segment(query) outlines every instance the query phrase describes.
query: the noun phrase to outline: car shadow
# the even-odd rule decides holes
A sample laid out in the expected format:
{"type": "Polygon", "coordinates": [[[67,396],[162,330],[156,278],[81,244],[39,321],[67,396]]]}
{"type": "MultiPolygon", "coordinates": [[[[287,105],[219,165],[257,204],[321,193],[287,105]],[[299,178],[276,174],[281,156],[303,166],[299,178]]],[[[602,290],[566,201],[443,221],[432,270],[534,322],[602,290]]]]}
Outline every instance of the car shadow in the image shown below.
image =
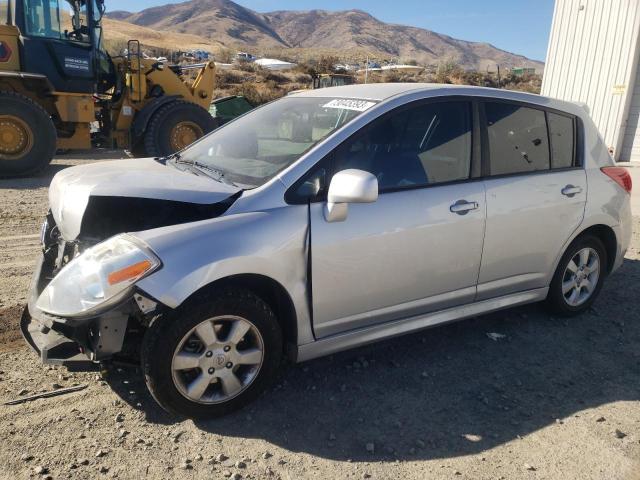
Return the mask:
{"type": "MultiPolygon", "coordinates": [[[[230,436],[260,438],[287,449],[338,460],[384,461],[441,458],[479,453],[574,415],[581,415],[583,410],[610,402],[640,399],[640,320],[639,301],[631,294],[640,288],[640,261],[627,260],[619,272],[609,278],[598,300],[590,311],[573,319],[555,318],[538,305],[515,308],[431,329],[297,365],[287,365],[276,386],[247,408],[221,419],[194,422],[202,431],[230,436]],[[490,338],[489,333],[504,335],[490,338]]],[[[163,412],[149,396],[136,369],[117,371],[109,380],[114,390],[133,406],[144,411],[149,422],[169,424],[180,420],[163,412]]]]}

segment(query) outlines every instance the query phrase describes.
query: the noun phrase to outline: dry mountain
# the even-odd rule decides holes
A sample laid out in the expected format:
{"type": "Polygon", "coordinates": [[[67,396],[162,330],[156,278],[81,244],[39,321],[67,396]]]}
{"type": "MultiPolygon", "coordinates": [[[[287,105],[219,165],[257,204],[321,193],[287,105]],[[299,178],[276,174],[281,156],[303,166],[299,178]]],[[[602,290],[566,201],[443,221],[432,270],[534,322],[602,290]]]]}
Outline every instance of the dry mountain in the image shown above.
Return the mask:
{"type": "Polygon", "coordinates": [[[542,63],[497,48],[487,43],[471,42],[457,39],[421,28],[385,23],[365,12],[358,10],[332,12],[320,10],[302,11],[280,11],[261,14],[228,0],[193,0],[185,2],[149,8],[137,13],[118,11],[107,14],[111,18],[162,31],[170,31],[200,36],[209,40],[231,46],[259,50],[278,48],[352,50],[363,50],[374,56],[393,57],[403,60],[414,59],[421,63],[433,64],[444,61],[453,61],[467,68],[484,69],[497,63],[504,67],[524,66],[542,69],[542,63]]]}
{"type": "Polygon", "coordinates": [[[107,14],[108,17],[159,30],[198,35],[210,40],[230,45],[248,45],[262,48],[287,47],[288,45],[273,28],[267,17],[228,0],[191,0],[191,1],[149,8],[136,13],[117,11],[107,14]]]}

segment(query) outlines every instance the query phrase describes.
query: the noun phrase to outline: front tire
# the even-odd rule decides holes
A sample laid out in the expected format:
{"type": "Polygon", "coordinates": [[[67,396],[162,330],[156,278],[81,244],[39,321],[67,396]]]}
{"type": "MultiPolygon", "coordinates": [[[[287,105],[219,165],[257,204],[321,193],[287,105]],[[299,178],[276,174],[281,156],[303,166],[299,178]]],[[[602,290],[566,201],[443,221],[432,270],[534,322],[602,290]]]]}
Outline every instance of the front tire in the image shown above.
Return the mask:
{"type": "Polygon", "coordinates": [[[177,100],[161,107],[151,118],[144,135],[143,144],[144,151],[148,156],[165,157],[183,149],[195,141],[218,127],[218,121],[212,117],[208,111],[198,105],[181,100],[177,100]]]}
{"type": "Polygon", "coordinates": [[[607,273],[608,258],[606,250],[601,240],[593,235],[585,235],[575,240],[567,249],[560,261],[551,283],[547,299],[547,304],[553,312],[563,316],[575,316],[585,311],[593,304],[599,293],[607,273]]]}
{"type": "Polygon", "coordinates": [[[252,292],[236,288],[225,288],[192,300],[151,325],[144,338],[142,352],[142,364],[147,386],[155,400],[168,412],[192,418],[213,418],[228,414],[242,407],[255,399],[269,386],[276,376],[282,355],[282,333],[276,317],[268,304],[252,292]]]}

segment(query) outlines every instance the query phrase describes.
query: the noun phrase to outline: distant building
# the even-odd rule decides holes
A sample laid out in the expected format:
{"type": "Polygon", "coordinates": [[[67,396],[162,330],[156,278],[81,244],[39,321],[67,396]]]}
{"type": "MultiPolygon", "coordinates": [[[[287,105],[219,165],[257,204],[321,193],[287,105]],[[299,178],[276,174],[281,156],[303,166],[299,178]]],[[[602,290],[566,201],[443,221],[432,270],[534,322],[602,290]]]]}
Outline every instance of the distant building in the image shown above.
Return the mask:
{"type": "Polygon", "coordinates": [[[547,56],[542,85],[542,95],[584,103],[588,109],[613,157],[618,161],[640,161],[640,71],[638,67],[640,47],[640,2],[636,0],[556,0],[547,56]]]}
{"type": "Polygon", "coordinates": [[[254,63],[266,69],[271,70],[288,70],[296,67],[297,65],[294,63],[283,61],[278,59],[262,58],[254,61],[254,63]]]}
{"type": "Polygon", "coordinates": [[[423,71],[424,67],[415,65],[393,64],[385,65],[381,67],[381,71],[398,71],[415,73],[419,73],[423,71]]]}
{"type": "Polygon", "coordinates": [[[346,72],[355,71],[359,70],[360,66],[359,64],[350,64],[344,63],[346,64],[337,64],[333,67],[335,72],[340,72],[344,71],[346,72]]]}

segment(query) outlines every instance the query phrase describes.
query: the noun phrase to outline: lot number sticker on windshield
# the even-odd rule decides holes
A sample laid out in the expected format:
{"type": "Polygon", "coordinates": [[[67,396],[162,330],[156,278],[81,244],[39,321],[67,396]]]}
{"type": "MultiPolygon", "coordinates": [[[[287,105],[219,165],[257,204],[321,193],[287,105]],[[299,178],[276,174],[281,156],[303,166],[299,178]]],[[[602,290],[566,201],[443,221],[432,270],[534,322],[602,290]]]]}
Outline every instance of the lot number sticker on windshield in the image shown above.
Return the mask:
{"type": "Polygon", "coordinates": [[[322,106],[323,108],[327,108],[344,109],[357,111],[362,112],[372,107],[376,103],[370,101],[347,99],[335,99],[322,106]]]}

